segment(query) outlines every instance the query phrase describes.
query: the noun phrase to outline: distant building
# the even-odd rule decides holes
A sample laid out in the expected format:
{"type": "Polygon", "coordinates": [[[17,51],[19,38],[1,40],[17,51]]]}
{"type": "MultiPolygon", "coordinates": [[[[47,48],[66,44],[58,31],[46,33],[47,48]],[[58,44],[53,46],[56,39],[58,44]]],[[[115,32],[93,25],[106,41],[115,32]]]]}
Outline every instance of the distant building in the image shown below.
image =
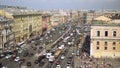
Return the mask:
{"type": "MultiPolygon", "coordinates": [[[[110,22],[103,21],[103,18],[102,20],[98,20],[93,22],[91,25],[91,40],[90,51],[90,55],[96,57],[96,58],[105,57],[109,57],[116,58],[120,57],[120,22],[118,23],[117,23],[114,21],[108,21],[110,22]]],[[[109,18],[104,18],[107,19],[109,18]]]]}
{"type": "Polygon", "coordinates": [[[52,25],[50,23],[50,19],[51,15],[46,13],[47,14],[42,14],[42,32],[43,32],[50,29],[52,25]]]}
{"type": "Polygon", "coordinates": [[[56,26],[63,23],[67,22],[67,13],[61,10],[57,11],[51,11],[50,15],[51,13],[50,22],[52,26],[56,26]]]}

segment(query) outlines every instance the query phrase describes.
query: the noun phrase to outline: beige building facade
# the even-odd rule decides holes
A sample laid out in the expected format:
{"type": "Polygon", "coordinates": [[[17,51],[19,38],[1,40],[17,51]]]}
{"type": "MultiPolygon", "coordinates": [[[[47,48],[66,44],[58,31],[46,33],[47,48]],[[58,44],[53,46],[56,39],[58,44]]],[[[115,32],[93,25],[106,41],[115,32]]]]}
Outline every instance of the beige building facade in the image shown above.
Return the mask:
{"type": "Polygon", "coordinates": [[[41,33],[42,31],[42,16],[41,12],[37,11],[30,10],[24,9],[15,9],[7,8],[6,10],[5,8],[3,13],[3,10],[2,8],[0,16],[1,15],[4,13],[5,14],[2,16],[5,16],[13,19],[13,31],[15,34],[15,38],[17,43],[20,42],[24,41],[28,39],[29,39],[29,38],[41,33]]]}
{"type": "Polygon", "coordinates": [[[120,24],[117,24],[113,23],[115,24],[105,23],[107,24],[103,23],[102,24],[98,23],[100,24],[92,24],[91,29],[91,38],[90,51],[90,55],[96,57],[96,58],[107,57],[117,58],[120,57],[120,24]]]}

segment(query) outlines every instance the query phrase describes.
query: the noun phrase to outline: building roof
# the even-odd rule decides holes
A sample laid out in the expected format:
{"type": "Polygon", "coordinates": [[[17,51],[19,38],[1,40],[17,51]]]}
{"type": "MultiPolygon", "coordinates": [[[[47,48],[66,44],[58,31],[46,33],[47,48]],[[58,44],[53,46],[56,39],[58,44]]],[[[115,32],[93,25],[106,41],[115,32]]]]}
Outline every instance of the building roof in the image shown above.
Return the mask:
{"type": "Polygon", "coordinates": [[[103,16],[99,16],[101,17],[94,18],[94,20],[98,20],[99,22],[99,20],[107,22],[111,21],[111,19],[107,17],[103,16]]]}
{"type": "Polygon", "coordinates": [[[7,8],[0,10],[0,15],[5,16],[8,18],[12,18],[13,20],[13,16],[17,16],[16,15],[18,16],[19,15],[36,15],[40,14],[41,16],[42,13],[40,11],[34,10],[20,9],[12,8],[7,8]]]}
{"type": "Polygon", "coordinates": [[[92,24],[90,25],[95,26],[119,26],[120,28],[120,23],[110,22],[112,21],[108,22],[107,22],[99,20],[100,21],[96,21],[92,22],[92,24]]]}

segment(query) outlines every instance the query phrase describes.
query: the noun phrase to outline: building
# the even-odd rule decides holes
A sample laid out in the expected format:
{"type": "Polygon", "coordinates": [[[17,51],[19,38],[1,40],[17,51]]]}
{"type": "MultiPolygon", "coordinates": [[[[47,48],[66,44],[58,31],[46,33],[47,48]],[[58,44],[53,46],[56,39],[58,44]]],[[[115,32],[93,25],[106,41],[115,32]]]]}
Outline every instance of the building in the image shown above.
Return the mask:
{"type": "Polygon", "coordinates": [[[30,38],[35,36],[36,35],[41,33],[42,31],[42,15],[40,11],[34,10],[30,10],[18,8],[5,8],[1,10],[3,15],[4,12],[4,16],[8,17],[9,18],[13,19],[13,32],[15,32],[15,38],[17,43],[20,42],[25,41],[30,38]]]}
{"type": "Polygon", "coordinates": [[[62,10],[57,10],[59,11],[55,10],[57,11],[51,11],[50,16],[51,14],[50,21],[50,22],[52,26],[56,26],[60,24],[62,24],[66,22],[67,22],[67,13],[66,12],[62,10]]]}
{"type": "Polygon", "coordinates": [[[7,17],[0,16],[0,52],[6,51],[9,50],[14,50],[16,42],[15,44],[15,35],[13,31],[13,20],[11,19],[5,18],[7,17]]]}
{"type": "Polygon", "coordinates": [[[91,38],[90,51],[90,55],[96,57],[96,58],[107,57],[117,58],[120,57],[120,22],[118,23],[113,22],[115,21],[104,22],[106,21],[98,20],[100,21],[96,21],[92,23],[91,28],[91,38]]]}
{"type": "Polygon", "coordinates": [[[50,19],[50,14],[43,14],[42,17],[42,32],[43,32],[50,29],[52,25],[51,26],[50,19]]]}

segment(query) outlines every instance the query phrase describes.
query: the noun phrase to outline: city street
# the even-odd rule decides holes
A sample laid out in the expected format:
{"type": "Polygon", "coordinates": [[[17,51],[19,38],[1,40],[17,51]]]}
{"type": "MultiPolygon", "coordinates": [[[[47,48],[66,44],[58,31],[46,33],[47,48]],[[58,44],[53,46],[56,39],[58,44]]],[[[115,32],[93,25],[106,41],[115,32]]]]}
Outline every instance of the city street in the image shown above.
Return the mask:
{"type": "MultiPolygon", "coordinates": [[[[7,67],[10,68],[88,68],[94,66],[92,67],[97,67],[97,63],[95,66],[94,63],[96,60],[96,59],[89,57],[90,43],[89,36],[89,27],[82,26],[76,26],[76,24],[72,24],[70,21],[70,23],[66,23],[61,25],[57,27],[54,27],[48,31],[44,32],[43,35],[44,36],[39,36],[31,40],[28,44],[26,43],[20,46],[18,46],[17,53],[12,53],[14,54],[10,57],[8,58],[5,57],[1,59],[2,65],[7,67]],[[52,61],[49,61],[49,58],[46,58],[46,57],[48,53],[52,53],[51,57],[52,56],[54,56],[54,60],[53,58],[52,61]],[[11,57],[14,56],[19,57],[18,60],[16,60],[18,59],[11,57]],[[95,61],[91,61],[91,59],[94,60],[95,60],[95,61]],[[58,54],[57,51],[60,51],[58,54]],[[60,47],[63,46],[62,48],[60,47]]],[[[98,64],[102,63],[101,59],[98,63],[98,64]]],[[[118,63],[116,62],[118,64],[119,62],[118,60],[118,63]]],[[[118,65],[116,65],[116,66],[120,66],[118,65]]],[[[109,65],[108,68],[110,67],[109,65]]]]}

